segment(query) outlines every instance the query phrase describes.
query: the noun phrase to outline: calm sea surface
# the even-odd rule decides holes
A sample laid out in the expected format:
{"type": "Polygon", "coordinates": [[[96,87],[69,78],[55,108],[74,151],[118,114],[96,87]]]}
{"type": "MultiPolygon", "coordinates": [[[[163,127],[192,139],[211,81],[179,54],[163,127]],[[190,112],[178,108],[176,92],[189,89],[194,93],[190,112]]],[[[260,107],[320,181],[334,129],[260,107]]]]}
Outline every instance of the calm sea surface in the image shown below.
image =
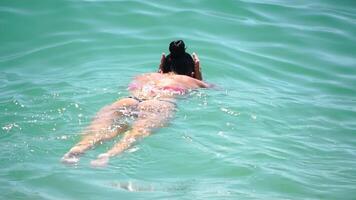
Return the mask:
{"type": "Polygon", "coordinates": [[[328,200],[356,199],[356,2],[352,0],[285,1],[281,0],[257,1],[253,0],[143,1],[127,0],[110,1],[56,0],[40,1],[0,0],[0,199],[8,200],[115,199],[316,199],[328,200]],[[168,52],[168,43],[176,39],[183,39],[188,47],[187,52],[197,52],[200,57],[205,81],[218,85],[217,89],[195,91],[180,99],[175,117],[168,126],[157,131],[120,156],[113,158],[106,168],[91,168],[90,161],[111,147],[114,141],[105,143],[85,154],[77,166],[65,166],[59,161],[63,154],[80,139],[80,133],[101,107],[128,95],[127,85],[136,75],[157,70],[161,52],[168,52]]]}

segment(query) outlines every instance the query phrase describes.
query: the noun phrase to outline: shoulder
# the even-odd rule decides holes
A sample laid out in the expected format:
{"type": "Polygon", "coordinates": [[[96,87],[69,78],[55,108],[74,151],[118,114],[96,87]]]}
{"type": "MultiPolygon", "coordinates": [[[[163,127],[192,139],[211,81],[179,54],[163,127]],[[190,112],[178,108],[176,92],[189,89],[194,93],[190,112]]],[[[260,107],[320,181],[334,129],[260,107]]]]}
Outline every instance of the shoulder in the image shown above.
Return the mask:
{"type": "Polygon", "coordinates": [[[138,75],[137,77],[144,76],[158,76],[162,74],[157,72],[152,72],[150,73],[146,73],[138,75]]]}
{"type": "Polygon", "coordinates": [[[162,75],[161,73],[153,72],[151,73],[149,73],[141,74],[135,77],[135,79],[142,79],[156,77],[161,77],[162,75]]]}
{"type": "Polygon", "coordinates": [[[209,88],[210,86],[210,85],[204,82],[194,78],[184,75],[174,75],[174,79],[177,81],[186,83],[190,85],[194,85],[196,87],[205,88],[209,88]]]}

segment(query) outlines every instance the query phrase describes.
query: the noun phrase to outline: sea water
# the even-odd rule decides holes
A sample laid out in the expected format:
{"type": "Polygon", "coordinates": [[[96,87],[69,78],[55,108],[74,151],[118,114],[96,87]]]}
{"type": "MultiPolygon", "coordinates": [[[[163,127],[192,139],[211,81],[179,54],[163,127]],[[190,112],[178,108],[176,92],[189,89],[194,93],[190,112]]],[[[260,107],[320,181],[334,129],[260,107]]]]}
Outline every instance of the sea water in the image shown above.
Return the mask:
{"type": "Polygon", "coordinates": [[[356,199],[356,2],[352,0],[335,1],[327,0],[308,1],[250,0],[145,1],[133,0],[102,1],[88,0],[39,1],[1,0],[0,8],[0,199],[172,199],[356,199]],[[90,122],[100,108],[128,95],[127,86],[132,78],[139,74],[157,71],[161,53],[168,52],[168,43],[177,39],[184,39],[189,53],[196,52],[200,57],[204,81],[215,84],[216,88],[193,91],[179,100],[174,118],[168,125],[141,141],[124,153],[112,159],[106,168],[91,168],[90,161],[111,147],[120,137],[99,146],[83,155],[78,165],[72,166],[63,165],[59,160],[80,138],[81,132],[90,122]]]}

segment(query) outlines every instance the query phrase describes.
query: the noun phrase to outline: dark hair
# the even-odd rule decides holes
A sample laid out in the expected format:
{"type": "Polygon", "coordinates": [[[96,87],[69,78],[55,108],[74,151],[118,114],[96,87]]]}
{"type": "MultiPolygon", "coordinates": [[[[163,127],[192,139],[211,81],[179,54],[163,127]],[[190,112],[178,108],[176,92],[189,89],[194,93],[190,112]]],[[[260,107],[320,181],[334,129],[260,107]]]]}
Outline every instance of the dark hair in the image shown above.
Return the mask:
{"type": "Polygon", "coordinates": [[[185,48],[186,50],[185,45],[183,41],[182,40],[178,40],[176,41],[172,41],[169,46],[169,48],[170,54],[167,56],[163,65],[163,73],[173,72],[177,74],[183,75],[192,76],[192,72],[194,72],[194,62],[190,54],[186,53],[185,48]]]}

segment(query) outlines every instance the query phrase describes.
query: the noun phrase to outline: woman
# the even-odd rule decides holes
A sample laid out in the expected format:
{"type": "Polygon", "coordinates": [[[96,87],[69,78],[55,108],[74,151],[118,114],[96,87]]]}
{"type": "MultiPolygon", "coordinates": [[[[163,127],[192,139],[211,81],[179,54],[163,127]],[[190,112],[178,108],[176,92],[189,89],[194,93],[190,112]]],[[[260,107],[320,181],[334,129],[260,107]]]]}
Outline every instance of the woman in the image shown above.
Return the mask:
{"type": "Polygon", "coordinates": [[[79,156],[99,143],[114,138],[120,133],[126,132],[122,139],[106,152],[99,155],[96,160],[91,161],[92,166],[103,166],[107,164],[110,158],[119,154],[128,148],[138,139],[150,135],[154,129],[164,126],[172,116],[176,107],[175,100],[176,96],[186,94],[189,90],[199,88],[207,88],[209,85],[201,81],[202,78],[198,59],[197,55],[193,53],[193,58],[185,51],[185,46],[182,40],[171,42],[169,47],[170,53],[167,57],[162,53],[160,68],[158,73],[150,73],[141,75],[135,78],[133,82],[129,85],[130,97],[121,99],[101,109],[91,123],[85,130],[82,140],[69,150],[62,158],[62,162],[73,164],[79,162],[79,156]],[[134,119],[131,123],[129,119],[134,119]]]}

